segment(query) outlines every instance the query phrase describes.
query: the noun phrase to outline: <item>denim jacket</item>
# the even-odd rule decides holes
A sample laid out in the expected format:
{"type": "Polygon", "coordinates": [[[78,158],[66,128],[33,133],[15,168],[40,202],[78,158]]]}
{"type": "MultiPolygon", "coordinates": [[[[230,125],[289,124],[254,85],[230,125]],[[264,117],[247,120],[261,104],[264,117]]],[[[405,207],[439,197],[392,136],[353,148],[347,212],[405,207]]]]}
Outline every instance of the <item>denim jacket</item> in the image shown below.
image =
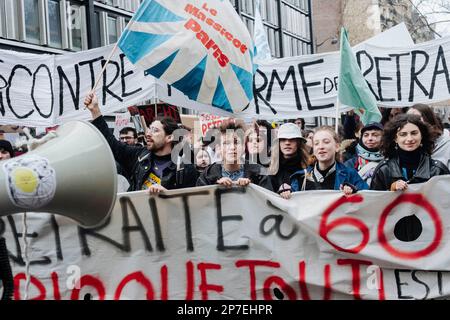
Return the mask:
{"type": "MultiPolygon", "coordinates": [[[[366,190],[370,188],[365,181],[361,178],[356,170],[352,168],[347,167],[343,164],[339,162],[336,162],[336,176],[334,186],[334,190],[339,190],[341,185],[345,183],[351,184],[358,190],[366,190]]],[[[292,192],[301,191],[305,173],[310,174],[313,170],[314,166],[310,166],[306,169],[303,169],[298,171],[291,175],[290,179],[292,192]]]]}

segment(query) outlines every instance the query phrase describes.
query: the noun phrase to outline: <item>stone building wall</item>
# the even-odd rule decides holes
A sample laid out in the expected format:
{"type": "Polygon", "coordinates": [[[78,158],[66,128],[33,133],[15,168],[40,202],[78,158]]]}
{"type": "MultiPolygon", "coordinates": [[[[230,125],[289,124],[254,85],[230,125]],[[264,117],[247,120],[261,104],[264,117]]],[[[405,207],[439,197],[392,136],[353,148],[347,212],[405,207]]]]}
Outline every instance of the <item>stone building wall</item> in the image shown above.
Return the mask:
{"type": "Polygon", "coordinates": [[[313,30],[314,39],[316,52],[322,52],[339,51],[339,43],[338,43],[340,28],[342,24],[341,3],[342,0],[312,0],[313,30]]]}
{"type": "Polygon", "coordinates": [[[404,21],[414,41],[418,43],[434,39],[433,33],[428,28],[424,19],[415,9],[409,0],[312,0],[313,8],[313,29],[317,52],[326,52],[339,50],[339,43],[332,44],[333,39],[339,39],[340,27],[345,26],[349,33],[349,38],[352,45],[357,44],[394,26],[404,21]]]}
{"type": "Polygon", "coordinates": [[[381,32],[379,0],[342,0],[342,21],[344,26],[346,27],[349,34],[349,39],[352,46],[366,40],[381,32]]]}
{"type": "Polygon", "coordinates": [[[381,30],[383,31],[401,22],[405,22],[406,25],[415,43],[420,43],[434,39],[434,34],[428,27],[425,18],[420,15],[409,0],[379,0],[379,3],[381,15],[381,30]]]}

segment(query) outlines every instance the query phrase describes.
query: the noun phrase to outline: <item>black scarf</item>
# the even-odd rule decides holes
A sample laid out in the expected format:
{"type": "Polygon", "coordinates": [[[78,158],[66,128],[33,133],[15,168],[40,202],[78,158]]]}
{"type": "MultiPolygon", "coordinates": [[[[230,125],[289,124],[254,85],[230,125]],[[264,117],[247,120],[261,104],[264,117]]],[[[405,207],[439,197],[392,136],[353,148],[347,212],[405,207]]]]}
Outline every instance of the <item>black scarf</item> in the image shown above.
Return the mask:
{"type": "Polygon", "coordinates": [[[295,172],[301,169],[302,167],[301,159],[301,155],[299,152],[293,157],[288,159],[284,158],[280,153],[280,160],[279,169],[276,175],[280,186],[283,182],[289,184],[290,182],[290,176],[295,172]]]}
{"type": "Polygon", "coordinates": [[[296,168],[301,167],[301,155],[298,151],[295,156],[291,158],[287,159],[280,155],[280,166],[284,168],[296,168]]]}
{"type": "Polygon", "coordinates": [[[406,151],[399,148],[398,151],[399,161],[400,167],[402,170],[402,174],[405,170],[406,171],[407,179],[411,179],[413,177],[419,166],[421,158],[423,153],[421,148],[417,148],[416,150],[412,151],[406,151]]]}

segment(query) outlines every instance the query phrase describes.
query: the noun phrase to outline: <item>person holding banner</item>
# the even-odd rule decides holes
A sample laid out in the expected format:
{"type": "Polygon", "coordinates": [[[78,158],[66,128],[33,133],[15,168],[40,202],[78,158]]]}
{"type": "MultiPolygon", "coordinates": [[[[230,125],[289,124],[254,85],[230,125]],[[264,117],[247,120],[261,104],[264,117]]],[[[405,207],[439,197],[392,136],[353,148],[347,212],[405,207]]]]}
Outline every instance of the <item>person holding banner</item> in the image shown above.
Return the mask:
{"type": "Polygon", "coordinates": [[[178,129],[178,125],[172,118],[163,118],[153,121],[147,129],[146,135],[147,143],[147,147],[137,146],[130,146],[125,143],[117,141],[110,131],[105,120],[102,115],[98,104],[98,100],[95,94],[91,93],[85,99],[84,103],[91,113],[93,119],[92,124],[104,135],[110,146],[117,162],[128,172],[130,172],[130,187],[128,191],[149,190],[149,193],[157,193],[170,189],[176,189],[194,186],[198,176],[197,172],[192,164],[187,164],[180,168],[171,160],[171,154],[175,143],[173,133],[178,129]]]}
{"type": "MultiPolygon", "coordinates": [[[[300,170],[294,173],[291,177],[291,192],[309,190],[341,190],[345,195],[349,195],[355,193],[359,190],[369,189],[368,185],[359,175],[355,169],[347,167],[343,164],[337,161],[339,149],[339,138],[335,131],[332,127],[324,126],[316,130],[313,137],[313,153],[314,155],[313,164],[305,170],[300,170]]],[[[290,198],[290,192],[280,195],[284,198],[290,198]]]]}
{"type": "Polygon", "coordinates": [[[439,118],[428,105],[422,104],[415,104],[406,112],[409,114],[415,114],[421,117],[421,120],[429,124],[437,137],[435,142],[435,146],[431,155],[433,159],[441,161],[450,171],[450,134],[448,130],[444,128],[442,121],[439,118]]]}
{"type": "Polygon", "coordinates": [[[290,190],[290,178],[293,173],[307,167],[309,160],[309,156],[306,147],[306,140],[302,135],[301,130],[295,123],[285,123],[279,127],[275,143],[272,147],[270,168],[268,169],[272,185],[272,190],[280,194],[290,190]]]}
{"type": "Polygon", "coordinates": [[[247,163],[242,162],[245,148],[244,143],[244,129],[242,125],[238,124],[234,121],[224,121],[220,127],[220,148],[222,163],[214,163],[204,170],[197,181],[197,186],[202,186],[218,184],[223,186],[230,187],[235,184],[241,186],[247,186],[251,182],[269,190],[273,190],[267,176],[261,174],[262,170],[261,166],[257,164],[247,163]]]}
{"type": "Polygon", "coordinates": [[[371,190],[403,191],[407,189],[409,184],[426,182],[433,176],[449,174],[449,170],[442,162],[432,159],[430,155],[434,147],[434,141],[431,127],[426,123],[421,120],[419,116],[410,114],[402,114],[397,116],[386,125],[382,142],[381,150],[386,159],[381,162],[375,170],[371,185],[371,190]]]}

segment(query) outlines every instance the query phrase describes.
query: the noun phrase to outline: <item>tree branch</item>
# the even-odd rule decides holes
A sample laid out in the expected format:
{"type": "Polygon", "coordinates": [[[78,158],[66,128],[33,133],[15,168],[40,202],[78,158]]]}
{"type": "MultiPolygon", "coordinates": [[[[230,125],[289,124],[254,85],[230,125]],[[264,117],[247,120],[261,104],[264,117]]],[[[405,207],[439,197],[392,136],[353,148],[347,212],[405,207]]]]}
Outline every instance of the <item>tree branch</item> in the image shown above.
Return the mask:
{"type": "Polygon", "coordinates": [[[409,1],[418,13],[423,19],[425,24],[427,25],[428,29],[441,38],[442,36],[432,28],[424,14],[419,9],[414,3],[412,0],[409,0],[409,1]]]}

